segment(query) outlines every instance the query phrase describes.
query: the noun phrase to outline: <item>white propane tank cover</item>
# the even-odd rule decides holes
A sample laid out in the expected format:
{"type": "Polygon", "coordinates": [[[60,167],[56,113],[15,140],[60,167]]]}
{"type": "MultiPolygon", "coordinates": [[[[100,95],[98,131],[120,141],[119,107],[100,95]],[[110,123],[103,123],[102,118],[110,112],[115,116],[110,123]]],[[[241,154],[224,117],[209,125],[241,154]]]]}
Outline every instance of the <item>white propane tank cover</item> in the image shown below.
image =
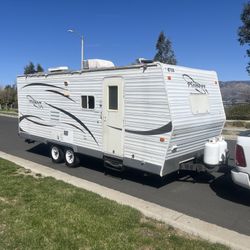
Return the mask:
{"type": "Polygon", "coordinates": [[[221,135],[218,140],[219,148],[219,161],[223,161],[223,159],[225,159],[227,151],[228,151],[227,143],[221,135]]]}
{"type": "Polygon", "coordinates": [[[208,165],[218,165],[219,163],[219,145],[216,140],[215,138],[214,138],[205,143],[204,156],[204,163],[208,165]]]}

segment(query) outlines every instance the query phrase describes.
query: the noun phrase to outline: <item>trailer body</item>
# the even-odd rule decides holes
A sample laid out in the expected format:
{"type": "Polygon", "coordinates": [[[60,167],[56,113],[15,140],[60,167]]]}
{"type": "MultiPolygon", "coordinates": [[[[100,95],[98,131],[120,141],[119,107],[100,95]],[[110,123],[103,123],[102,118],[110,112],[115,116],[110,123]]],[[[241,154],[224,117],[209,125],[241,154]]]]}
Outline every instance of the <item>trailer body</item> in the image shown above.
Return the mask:
{"type": "Polygon", "coordinates": [[[163,176],[177,170],[182,162],[202,156],[205,144],[208,139],[220,135],[225,121],[225,116],[218,79],[216,72],[171,65],[156,62],[123,67],[117,67],[90,69],[79,71],[67,71],[19,76],[17,80],[19,115],[19,135],[23,138],[71,149],[75,152],[103,159],[110,162],[119,161],[124,166],[163,176]]]}

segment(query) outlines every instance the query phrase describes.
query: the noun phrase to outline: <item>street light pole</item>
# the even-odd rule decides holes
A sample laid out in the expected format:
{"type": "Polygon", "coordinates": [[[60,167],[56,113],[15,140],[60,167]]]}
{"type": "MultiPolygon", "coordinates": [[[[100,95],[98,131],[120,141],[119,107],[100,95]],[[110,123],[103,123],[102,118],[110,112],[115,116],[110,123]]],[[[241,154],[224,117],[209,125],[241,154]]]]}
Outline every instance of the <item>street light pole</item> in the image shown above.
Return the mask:
{"type": "Polygon", "coordinates": [[[76,31],[72,29],[69,29],[68,32],[73,33],[74,33],[80,37],[81,41],[81,70],[83,70],[84,66],[84,39],[83,35],[81,35],[76,31]]]}
{"type": "Polygon", "coordinates": [[[81,68],[83,71],[84,65],[84,39],[82,34],[81,39],[81,68]]]}

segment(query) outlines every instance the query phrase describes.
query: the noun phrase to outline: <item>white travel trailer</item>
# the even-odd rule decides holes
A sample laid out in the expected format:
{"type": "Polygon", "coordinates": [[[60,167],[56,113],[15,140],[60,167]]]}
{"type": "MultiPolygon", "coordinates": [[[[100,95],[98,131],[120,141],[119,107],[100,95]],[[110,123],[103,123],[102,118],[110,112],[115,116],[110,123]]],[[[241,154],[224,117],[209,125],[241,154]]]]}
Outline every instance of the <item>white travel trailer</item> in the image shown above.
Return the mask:
{"type": "MultiPolygon", "coordinates": [[[[47,73],[43,73],[21,76],[17,78],[19,114],[19,135],[29,141],[38,141],[48,144],[51,149],[51,157],[54,162],[60,162],[64,160],[68,166],[74,166],[77,162],[77,154],[83,154],[103,159],[107,166],[120,170],[126,167],[137,169],[162,176],[180,169],[185,164],[203,156],[205,147],[209,139],[220,136],[225,122],[225,115],[218,81],[216,72],[164,64],[157,62],[143,62],[137,65],[122,67],[114,67],[112,63],[101,60],[87,60],[85,64],[85,69],[80,71],[69,71],[65,67],[54,69],[47,73]]],[[[222,157],[216,155],[211,165],[216,165],[220,162],[222,157]]]]}

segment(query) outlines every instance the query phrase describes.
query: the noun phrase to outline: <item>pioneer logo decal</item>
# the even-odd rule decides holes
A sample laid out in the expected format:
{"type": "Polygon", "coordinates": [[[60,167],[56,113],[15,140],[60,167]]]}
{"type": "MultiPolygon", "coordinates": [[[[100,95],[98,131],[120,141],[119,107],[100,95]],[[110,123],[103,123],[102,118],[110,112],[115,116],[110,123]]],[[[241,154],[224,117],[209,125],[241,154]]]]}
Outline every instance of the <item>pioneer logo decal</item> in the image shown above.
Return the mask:
{"type": "Polygon", "coordinates": [[[206,85],[202,84],[199,83],[194,80],[193,78],[186,74],[183,74],[183,78],[186,82],[189,88],[193,88],[194,89],[199,93],[204,94],[208,94],[208,90],[206,89],[206,85]]]}
{"type": "Polygon", "coordinates": [[[31,95],[27,95],[26,98],[28,99],[29,103],[30,103],[35,107],[39,109],[43,109],[42,102],[40,101],[35,100],[31,95]]]}

